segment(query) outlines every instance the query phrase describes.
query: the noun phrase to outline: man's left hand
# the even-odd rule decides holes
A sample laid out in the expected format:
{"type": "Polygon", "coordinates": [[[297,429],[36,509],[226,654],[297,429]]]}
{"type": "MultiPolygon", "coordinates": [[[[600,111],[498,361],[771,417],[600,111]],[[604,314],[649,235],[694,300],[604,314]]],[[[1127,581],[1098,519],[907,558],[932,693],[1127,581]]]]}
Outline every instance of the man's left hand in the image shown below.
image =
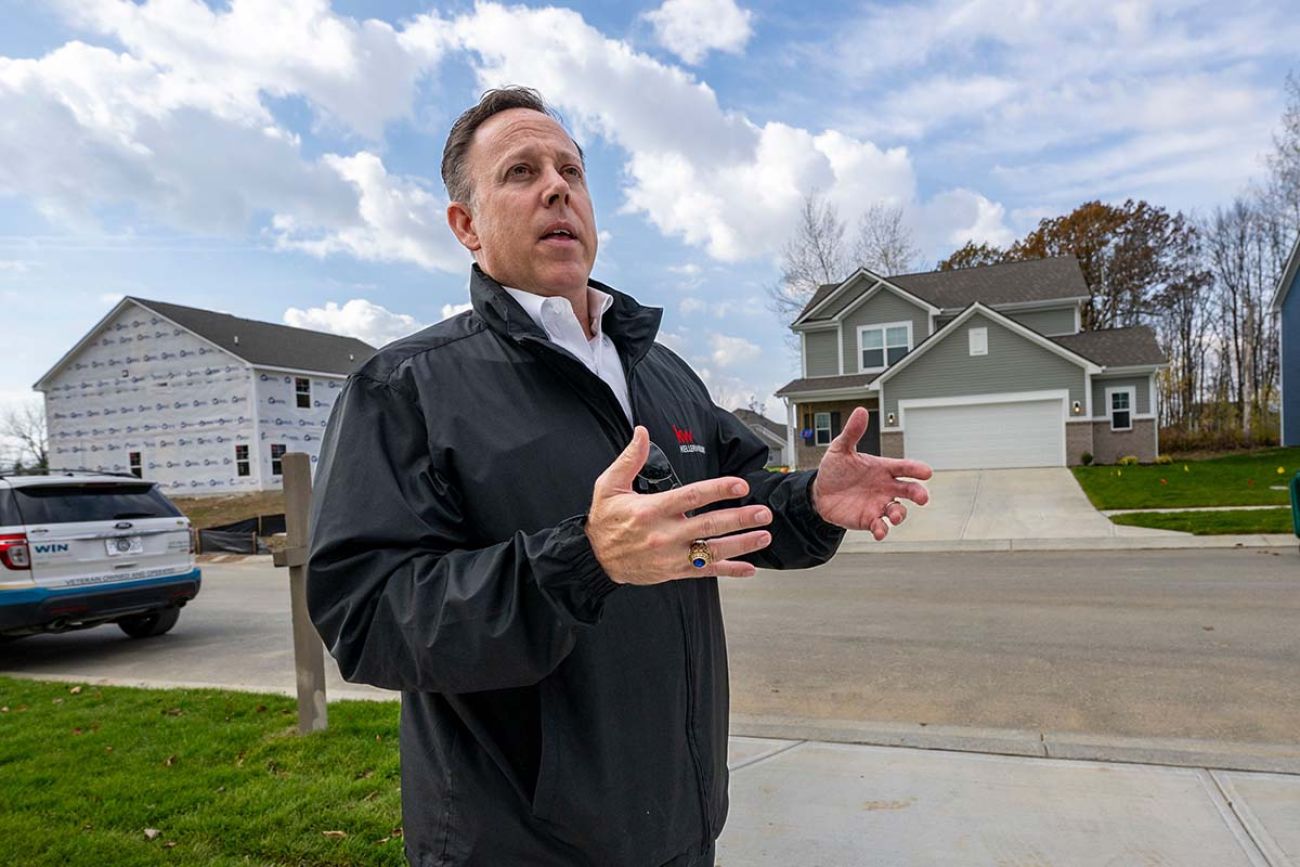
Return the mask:
{"type": "Polygon", "coordinates": [[[867,430],[869,419],[868,411],[860,406],[854,409],[839,436],[832,441],[821,461],[812,491],[814,507],[823,520],[849,529],[870,531],[877,541],[883,541],[890,528],[906,518],[907,510],[898,500],[902,498],[924,506],[929,498],[927,488],[913,480],[926,480],[932,477],[932,469],[924,462],[884,458],[857,451],[857,444],[867,430]]]}

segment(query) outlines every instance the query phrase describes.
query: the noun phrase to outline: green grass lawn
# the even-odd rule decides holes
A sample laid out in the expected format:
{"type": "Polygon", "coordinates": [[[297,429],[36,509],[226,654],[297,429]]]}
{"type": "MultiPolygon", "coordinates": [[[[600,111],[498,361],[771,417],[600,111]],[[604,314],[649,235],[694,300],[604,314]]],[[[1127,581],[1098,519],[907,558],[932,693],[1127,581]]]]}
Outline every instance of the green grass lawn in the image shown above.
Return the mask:
{"type": "Polygon", "coordinates": [[[1195,461],[1176,461],[1170,465],[1078,467],[1073,468],[1074,475],[1094,506],[1099,509],[1127,509],[1289,504],[1289,494],[1284,490],[1270,490],[1273,485],[1285,485],[1300,468],[1300,448],[1279,448],[1195,461]]]}
{"type": "Polygon", "coordinates": [[[1291,534],[1293,530],[1290,508],[1207,512],[1142,512],[1111,516],[1111,520],[1118,524],[1187,532],[1199,535],[1238,534],[1291,534]]]}
{"type": "Polygon", "coordinates": [[[339,701],[329,704],[329,730],[305,736],[296,735],[296,703],[284,697],[214,690],[153,690],[54,683],[0,678],[0,864],[47,865],[404,865],[399,812],[398,702],[339,701]],[[147,828],[161,832],[149,841],[147,828]]]}

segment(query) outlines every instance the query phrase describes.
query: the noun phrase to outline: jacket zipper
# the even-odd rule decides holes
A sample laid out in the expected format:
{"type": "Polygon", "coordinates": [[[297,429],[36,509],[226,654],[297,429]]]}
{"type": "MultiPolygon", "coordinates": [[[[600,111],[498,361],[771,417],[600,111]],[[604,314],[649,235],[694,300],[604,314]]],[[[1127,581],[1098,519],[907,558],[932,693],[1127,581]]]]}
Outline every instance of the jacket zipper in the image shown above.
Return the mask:
{"type": "MultiPolygon", "coordinates": [[[[685,666],[687,697],[687,744],[694,768],[704,837],[702,845],[707,846],[714,837],[708,803],[708,795],[700,752],[696,738],[696,714],[694,656],[695,649],[686,612],[683,589],[679,586],[674,588],[680,622],[686,647],[685,666]]],[[[526,334],[520,340],[537,346],[566,360],[580,368],[583,375],[590,377],[599,384],[598,392],[606,396],[604,412],[598,412],[598,418],[602,416],[613,417],[625,443],[632,433],[622,409],[608,384],[568,351],[556,346],[550,341],[526,334]],[[608,412],[611,406],[617,411],[608,412]]],[[[635,423],[636,413],[635,388],[635,369],[641,358],[630,361],[625,369],[630,403],[635,423]]],[[[576,388],[586,401],[589,395],[587,389],[576,388]]],[[[596,404],[589,400],[589,404],[599,409],[596,404]]],[[[626,446],[616,446],[620,452],[626,446]]]]}

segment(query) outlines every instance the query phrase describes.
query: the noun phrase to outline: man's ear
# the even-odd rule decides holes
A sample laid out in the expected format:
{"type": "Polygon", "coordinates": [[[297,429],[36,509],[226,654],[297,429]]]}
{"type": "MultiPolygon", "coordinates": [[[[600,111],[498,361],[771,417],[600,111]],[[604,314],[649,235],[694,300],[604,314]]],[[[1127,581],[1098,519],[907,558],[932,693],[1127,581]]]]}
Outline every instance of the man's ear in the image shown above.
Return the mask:
{"type": "Polygon", "coordinates": [[[467,206],[463,203],[452,201],[447,208],[447,219],[449,227],[460,243],[472,252],[478,251],[482,245],[475,226],[473,215],[467,206]]]}

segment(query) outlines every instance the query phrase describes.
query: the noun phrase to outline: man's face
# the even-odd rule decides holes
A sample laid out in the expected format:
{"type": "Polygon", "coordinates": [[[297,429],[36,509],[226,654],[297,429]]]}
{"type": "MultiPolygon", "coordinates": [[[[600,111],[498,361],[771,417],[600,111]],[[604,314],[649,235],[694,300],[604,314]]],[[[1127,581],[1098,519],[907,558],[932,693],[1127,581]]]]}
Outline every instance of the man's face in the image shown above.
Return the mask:
{"type": "Polygon", "coordinates": [[[511,109],[492,116],[477,129],[465,159],[474,192],[472,203],[452,203],[448,209],[448,221],[461,243],[473,252],[482,270],[503,285],[546,295],[569,294],[585,288],[597,253],[597,232],[583,164],[576,146],[560,125],[547,115],[527,109],[511,109]]]}

